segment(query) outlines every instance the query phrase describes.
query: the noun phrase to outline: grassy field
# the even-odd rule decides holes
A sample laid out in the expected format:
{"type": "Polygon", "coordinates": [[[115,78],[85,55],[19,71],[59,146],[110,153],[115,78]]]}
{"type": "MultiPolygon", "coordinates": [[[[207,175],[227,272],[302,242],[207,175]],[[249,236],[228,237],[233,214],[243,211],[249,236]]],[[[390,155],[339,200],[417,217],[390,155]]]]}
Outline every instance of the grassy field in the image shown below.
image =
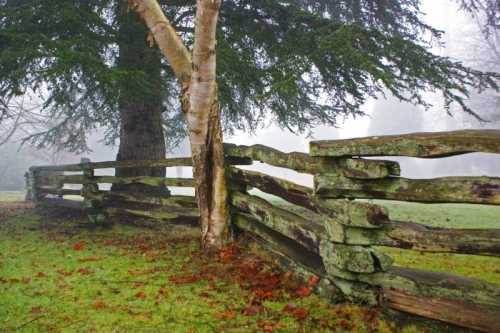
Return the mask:
{"type": "MultiPolygon", "coordinates": [[[[433,227],[461,229],[500,229],[500,207],[496,206],[461,204],[425,204],[379,200],[375,200],[371,202],[388,208],[390,220],[414,222],[433,227]]],[[[398,266],[415,268],[465,276],[500,285],[500,258],[494,257],[440,253],[427,253],[416,251],[396,249],[396,248],[379,247],[378,249],[386,253],[395,259],[394,265],[398,266]]]]}
{"type": "Polygon", "coordinates": [[[32,204],[16,200],[24,198],[21,193],[1,193],[0,202],[0,332],[376,332],[419,332],[413,327],[399,328],[378,319],[378,310],[346,304],[334,306],[325,303],[309,292],[310,285],[300,285],[266,259],[264,252],[251,242],[243,239],[241,245],[234,244],[221,251],[202,251],[199,245],[197,228],[164,224],[138,224],[133,221],[119,221],[107,226],[88,225],[84,216],[57,210],[45,211],[43,216],[35,214],[32,204]]]}

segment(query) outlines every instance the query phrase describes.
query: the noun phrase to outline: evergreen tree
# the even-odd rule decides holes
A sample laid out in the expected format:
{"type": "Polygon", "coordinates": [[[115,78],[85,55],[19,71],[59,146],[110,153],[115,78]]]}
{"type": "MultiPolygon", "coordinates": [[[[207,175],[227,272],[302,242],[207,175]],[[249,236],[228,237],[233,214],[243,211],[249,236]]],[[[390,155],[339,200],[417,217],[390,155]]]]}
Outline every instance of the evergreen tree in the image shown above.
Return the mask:
{"type": "MultiPolygon", "coordinates": [[[[282,128],[303,132],[318,124],[336,125],[338,117],[363,114],[359,108],[367,99],[386,89],[401,100],[428,107],[423,95],[426,91],[440,92],[445,100],[445,110],[455,101],[466,112],[476,115],[464,102],[471,88],[481,91],[487,88],[499,89],[500,74],[475,71],[449,59],[432,54],[429,50],[431,46],[439,44],[441,33],[419,20],[419,0],[351,0],[347,1],[277,0],[226,0],[219,12],[220,0],[197,0],[198,5],[216,9],[207,21],[200,20],[205,14],[191,0],[161,0],[166,17],[154,16],[146,20],[150,29],[149,42],[156,40],[171,66],[148,54],[148,50],[134,46],[136,29],[127,30],[124,25],[133,24],[133,20],[120,21],[121,15],[125,15],[120,1],[90,0],[0,0],[2,5],[0,41],[0,98],[20,94],[27,90],[50,92],[44,105],[62,121],[53,131],[34,137],[46,142],[55,142],[64,137],[62,144],[77,149],[85,149],[84,134],[98,124],[108,125],[108,138],[114,138],[121,118],[122,137],[129,129],[143,131],[154,125],[155,117],[146,117],[146,110],[156,112],[160,95],[171,116],[167,119],[181,119],[181,112],[185,112],[191,126],[195,97],[186,95],[194,85],[201,86],[205,77],[203,72],[198,83],[190,76],[199,73],[199,64],[215,67],[213,55],[218,54],[217,71],[210,80],[217,78],[218,91],[207,91],[210,101],[195,115],[211,123],[204,139],[190,126],[190,136],[199,206],[208,207],[208,215],[212,215],[210,199],[222,202],[216,197],[201,198],[201,187],[224,189],[224,184],[216,184],[208,173],[213,171],[223,181],[223,165],[220,156],[210,161],[215,152],[222,154],[219,130],[221,121],[226,132],[242,129],[252,132],[260,125],[270,120],[282,128]],[[199,46],[206,51],[207,44],[219,42],[203,60],[197,52],[199,46]],[[165,71],[163,76],[145,64],[148,58],[165,71]],[[171,96],[181,95],[181,108],[176,109],[171,96]],[[122,113],[142,109],[127,121],[122,113]],[[193,32],[208,40],[197,45],[193,32]],[[214,29],[212,36],[204,26],[208,21],[214,29]],[[134,51],[140,52],[140,56],[125,60],[134,51]],[[180,48],[165,42],[165,37],[180,48]]],[[[128,7],[138,8],[142,16],[149,15],[150,8],[141,5],[156,6],[156,1],[128,0],[128,7]]],[[[475,3],[482,2],[495,7],[496,2],[488,0],[461,0],[465,9],[473,11],[475,3]]],[[[224,230],[226,214],[215,214],[212,226],[224,230]]],[[[499,13],[492,12],[487,28],[497,29],[499,13]]],[[[211,234],[209,243],[221,244],[220,233],[211,234]]],[[[158,53],[157,48],[150,48],[149,53],[158,53]]],[[[210,228],[203,231],[204,236],[210,234],[210,228]]],[[[202,217],[202,228],[208,227],[202,217]]],[[[146,143],[154,146],[155,140],[146,143]]]]}

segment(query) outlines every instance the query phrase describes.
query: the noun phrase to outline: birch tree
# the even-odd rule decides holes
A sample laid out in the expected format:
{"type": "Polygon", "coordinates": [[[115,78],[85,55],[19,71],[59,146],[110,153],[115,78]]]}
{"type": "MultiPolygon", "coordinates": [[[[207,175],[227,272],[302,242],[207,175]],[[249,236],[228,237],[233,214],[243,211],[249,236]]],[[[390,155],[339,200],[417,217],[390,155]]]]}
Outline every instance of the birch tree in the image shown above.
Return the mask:
{"type": "Polygon", "coordinates": [[[197,0],[196,12],[194,28],[194,44],[191,53],[172,26],[162,10],[155,0],[137,0],[128,3],[132,8],[138,12],[145,21],[152,35],[171,66],[181,86],[181,101],[182,109],[186,117],[188,126],[197,201],[200,212],[200,219],[202,244],[210,246],[222,246],[228,231],[229,206],[227,200],[227,195],[219,104],[217,93],[216,72],[216,33],[217,19],[222,0],[197,0]]]}

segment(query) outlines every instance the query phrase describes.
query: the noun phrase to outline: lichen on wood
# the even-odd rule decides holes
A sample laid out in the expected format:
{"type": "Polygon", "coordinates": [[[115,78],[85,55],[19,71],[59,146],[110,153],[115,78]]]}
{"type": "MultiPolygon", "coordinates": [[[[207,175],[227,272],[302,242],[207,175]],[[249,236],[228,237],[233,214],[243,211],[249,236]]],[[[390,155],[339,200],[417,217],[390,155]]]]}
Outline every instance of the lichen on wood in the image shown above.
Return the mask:
{"type": "Polygon", "coordinates": [[[322,170],[326,172],[338,172],[338,165],[336,161],[330,159],[314,158],[310,158],[308,154],[299,152],[285,153],[272,148],[261,145],[245,146],[239,146],[232,144],[224,144],[224,151],[227,156],[249,157],[256,161],[259,161],[274,166],[286,168],[294,170],[298,172],[314,174],[322,170]]]}
{"type": "Polygon", "coordinates": [[[346,244],[369,245],[375,245],[395,247],[423,252],[438,252],[449,253],[472,254],[491,256],[500,256],[500,230],[496,229],[480,230],[457,230],[441,228],[430,228],[416,223],[408,222],[403,222],[391,221],[384,224],[380,229],[374,230],[368,230],[360,228],[346,228],[344,231],[344,241],[346,244]]]}
{"type": "Polygon", "coordinates": [[[333,223],[339,223],[346,226],[351,226],[367,228],[378,228],[385,222],[389,220],[388,212],[387,208],[377,205],[368,203],[353,201],[342,199],[331,199],[319,197],[315,199],[315,204],[320,205],[334,214],[327,214],[333,218],[325,219],[325,223],[330,220],[333,223]]]}
{"type": "Polygon", "coordinates": [[[330,156],[334,157],[357,156],[399,156],[422,157],[439,157],[457,155],[473,152],[500,153],[500,130],[464,130],[460,131],[431,133],[415,133],[403,135],[379,136],[375,136],[363,138],[339,140],[310,141],[310,156],[330,156]]]}
{"type": "MultiPolygon", "coordinates": [[[[400,168],[399,163],[392,161],[371,160],[365,159],[355,158],[357,159],[341,159],[339,160],[341,168],[340,169],[342,174],[346,177],[351,178],[368,179],[372,179],[385,178],[391,176],[399,176],[401,172],[400,168]]],[[[327,173],[323,169],[321,173],[327,173]]]]}
{"type": "Polygon", "coordinates": [[[324,227],[315,221],[308,221],[288,211],[275,207],[265,200],[259,197],[249,195],[237,192],[231,192],[230,197],[230,201],[233,206],[251,215],[261,223],[281,233],[286,236],[296,240],[299,243],[311,251],[319,252],[319,245],[324,233],[324,227]]]}
{"type": "Polygon", "coordinates": [[[358,198],[398,200],[402,201],[425,202],[471,203],[490,204],[500,204],[500,178],[476,177],[449,177],[426,179],[388,178],[367,180],[351,179],[338,175],[326,174],[314,176],[314,192],[317,196],[329,198],[346,198],[353,199],[358,198]]]}
{"type": "Polygon", "coordinates": [[[372,273],[378,271],[386,271],[392,264],[394,260],[385,254],[369,247],[346,245],[334,243],[327,240],[323,240],[320,245],[320,255],[322,256],[326,269],[330,274],[330,266],[332,265],[346,271],[357,273],[372,273]]]}

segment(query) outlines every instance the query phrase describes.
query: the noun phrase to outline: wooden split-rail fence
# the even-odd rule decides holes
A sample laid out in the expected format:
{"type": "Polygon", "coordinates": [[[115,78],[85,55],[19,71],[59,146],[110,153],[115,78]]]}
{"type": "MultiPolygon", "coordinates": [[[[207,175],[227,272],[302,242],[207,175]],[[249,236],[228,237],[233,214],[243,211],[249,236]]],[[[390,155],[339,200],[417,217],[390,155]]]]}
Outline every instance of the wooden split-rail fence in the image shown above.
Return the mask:
{"type": "MultiPolygon", "coordinates": [[[[347,300],[379,307],[392,318],[403,318],[407,323],[420,321],[444,331],[471,330],[500,333],[500,286],[469,278],[435,272],[392,266],[393,259],[382,252],[378,246],[399,248],[425,252],[453,253],[500,257],[500,229],[462,230],[430,227],[416,223],[390,220],[388,209],[364,199],[378,199],[430,203],[457,203],[500,205],[500,177],[448,177],[428,179],[408,179],[400,176],[400,166],[397,162],[373,159],[379,156],[404,156],[420,158],[441,158],[475,152],[500,154],[500,130],[468,130],[463,131],[372,137],[344,140],[310,142],[310,153],[283,153],[268,147],[257,145],[248,147],[226,144],[227,179],[234,228],[256,235],[275,254],[279,265],[305,277],[314,275],[321,278],[315,286],[317,293],[333,302],[347,300]],[[238,165],[250,165],[255,161],[315,176],[312,188],[257,172],[234,167],[238,165]],[[255,188],[283,199],[290,204],[276,206],[262,198],[248,193],[248,188],[255,188]]],[[[114,192],[101,190],[98,184],[146,184],[152,186],[167,186],[194,187],[193,179],[184,178],[96,176],[95,170],[112,168],[192,166],[189,157],[159,160],[85,163],[69,165],[31,167],[27,175],[27,198],[33,200],[37,206],[52,205],[84,208],[94,220],[107,215],[125,214],[178,222],[197,221],[198,215],[194,196],[154,196],[143,193],[114,192]],[[65,184],[81,184],[82,188],[77,190],[64,187],[65,184]],[[84,197],[83,202],[64,198],[73,195],[84,197]]],[[[495,222],[500,223],[500,215],[495,222]]]]}

